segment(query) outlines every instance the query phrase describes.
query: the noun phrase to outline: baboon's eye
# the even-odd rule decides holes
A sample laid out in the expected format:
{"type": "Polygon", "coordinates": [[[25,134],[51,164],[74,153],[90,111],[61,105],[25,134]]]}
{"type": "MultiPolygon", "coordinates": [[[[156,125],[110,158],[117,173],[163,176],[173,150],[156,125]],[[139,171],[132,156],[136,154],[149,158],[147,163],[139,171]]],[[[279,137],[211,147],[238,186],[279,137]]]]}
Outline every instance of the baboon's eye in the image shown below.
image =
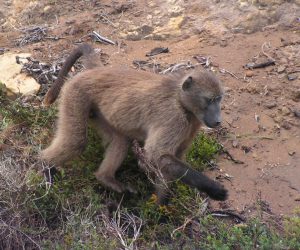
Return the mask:
{"type": "Polygon", "coordinates": [[[215,102],[220,102],[222,98],[222,96],[218,96],[214,98],[215,102]]]}
{"type": "Polygon", "coordinates": [[[206,98],[206,102],[208,105],[214,102],[214,99],[212,98],[206,98]]]}
{"type": "Polygon", "coordinates": [[[213,103],[220,102],[222,98],[222,96],[218,96],[216,97],[210,98],[206,98],[206,101],[208,105],[213,103]]]}

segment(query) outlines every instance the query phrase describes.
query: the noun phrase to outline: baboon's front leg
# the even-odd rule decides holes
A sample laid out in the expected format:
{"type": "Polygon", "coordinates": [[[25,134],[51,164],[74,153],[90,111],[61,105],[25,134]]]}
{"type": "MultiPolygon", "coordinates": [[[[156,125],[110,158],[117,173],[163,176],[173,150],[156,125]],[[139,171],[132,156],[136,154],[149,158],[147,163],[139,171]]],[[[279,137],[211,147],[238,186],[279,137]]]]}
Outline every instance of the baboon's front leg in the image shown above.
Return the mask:
{"type": "Polygon", "coordinates": [[[163,174],[167,177],[168,180],[174,180],[178,179],[189,186],[197,188],[200,191],[207,193],[212,199],[217,200],[225,200],[227,197],[227,190],[222,186],[218,183],[212,180],[200,172],[192,168],[174,156],[166,154],[159,158],[158,162],[158,166],[161,170],[163,174]]]}

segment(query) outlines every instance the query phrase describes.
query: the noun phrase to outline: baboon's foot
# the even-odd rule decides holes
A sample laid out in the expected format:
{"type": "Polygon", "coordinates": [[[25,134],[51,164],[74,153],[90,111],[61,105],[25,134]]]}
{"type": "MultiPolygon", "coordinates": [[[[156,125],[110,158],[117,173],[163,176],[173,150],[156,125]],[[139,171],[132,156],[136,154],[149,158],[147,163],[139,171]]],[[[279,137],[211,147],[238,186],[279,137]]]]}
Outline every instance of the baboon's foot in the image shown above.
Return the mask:
{"type": "Polygon", "coordinates": [[[223,186],[218,183],[215,182],[214,185],[211,186],[206,190],[205,191],[211,199],[218,200],[222,201],[226,200],[228,196],[228,192],[223,186]]]}
{"type": "Polygon", "coordinates": [[[120,193],[129,192],[135,194],[138,192],[132,186],[128,184],[124,184],[115,179],[114,177],[108,176],[99,175],[95,174],[97,179],[101,182],[100,183],[116,192],[120,193]]]}

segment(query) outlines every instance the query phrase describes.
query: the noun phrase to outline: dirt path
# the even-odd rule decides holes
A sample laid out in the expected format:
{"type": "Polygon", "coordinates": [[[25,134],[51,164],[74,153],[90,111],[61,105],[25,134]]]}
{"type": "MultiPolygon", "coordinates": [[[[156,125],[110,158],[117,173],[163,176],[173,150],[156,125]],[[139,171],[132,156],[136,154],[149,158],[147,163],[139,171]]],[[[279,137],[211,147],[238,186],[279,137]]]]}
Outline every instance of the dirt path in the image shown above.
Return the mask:
{"type": "MultiPolygon", "coordinates": [[[[205,31],[196,29],[198,18],[208,9],[195,8],[195,2],[188,6],[177,0],[171,14],[167,5],[159,10],[159,1],[154,1],[152,9],[142,2],[132,6],[129,1],[120,1],[115,5],[106,0],[102,4],[92,3],[88,5],[81,1],[75,7],[68,2],[60,5],[47,5],[41,1],[40,6],[35,6],[36,14],[20,12],[20,19],[13,25],[22,26],[44,22],[50,25],[49,33],[53,36],[63,37],[59,40],[49,39],[22,47],[16,47],[12,41],[22,33],[9,27],[8,23],[0,23],[3,35],[0,39],[0,46],[15,51],[32,52],[35,58],[46,61],[53,61],[68,53],[75,41],[90,41],[86,34],[94,30],[101,30],[101,33],[113,39],[122,40],[122,45],[118,47],[100,44],[94,46],[102,49],[102,59],[108,66],[116,64],[132,66],[133,60],[148,60],[145,54],[155,47],[168,47],[171,52],[153,57],[152,62],[164,65],[189,61],[193,64],[197,63],[193,56],[198,55],[209,56],[212,62],[212,66],[223,82],[227,93],[224,102],[224,126],[227,132],[221,140],[225,147],[235,158],[244,162],[241,166],[221,157],[218,163],[221,170],[208,173],[214,176],[231,176],[230,180],[222,179],[223,184],[229,189],[230,195],[226,205],[239,211],[249,212],[259,197],[268,204],[271,211],[277,214],[290,214],[300,203],[300,119],[295,116],[294,111],[300,111],[300,73],[292,73],[296,79],[288,80],[289,72],[300,70],[300,54],[299,23],[285,30],[271,24],[268,29],[249,34],[237,34],[226,32],[220,39],[218,35],[226,28],[220,26],[216,29],[215,24],[223,24],[223,19],[215,23],[204,22],[205,31]],[[248,72],[242,67],[256,58],[259,62],[267,59],[261,53],[264,42],[266,52],[276,60],[276,65],[248,72]],[[155,20],[165,20],[167,29],[158,31],[154,28],[162,24],[155,20]],[[162,34],[159,40],[139,40],[143,37],[151,35],[155,38],[162,34]],[[155,18],[161,15],[161,19],[155,18]]],[[[1,11],[0,18],[9,6],[8,1],[0,4],[1,11]]],[[[216,202],[214,206],[225,206],[216,202]]]]}

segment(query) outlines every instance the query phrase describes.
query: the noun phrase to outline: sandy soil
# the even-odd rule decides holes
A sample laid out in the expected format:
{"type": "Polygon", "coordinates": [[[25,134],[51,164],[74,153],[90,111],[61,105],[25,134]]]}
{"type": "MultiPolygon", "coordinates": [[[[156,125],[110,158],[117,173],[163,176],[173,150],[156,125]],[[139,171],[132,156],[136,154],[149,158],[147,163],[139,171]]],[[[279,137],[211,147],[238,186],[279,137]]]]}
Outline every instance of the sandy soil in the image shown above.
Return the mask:
{"type": "Polygon", "coordinates": [[[94,47],[101,49],[101,58],[106,65],[127,65],[131,67],[134,60],[150,60],[144,55],[155,47],[168,47],[170,52],[152,57],[151,62],[165,66],[174,63],[189,62],[196,64],[195,55],[210,56],[211,68],[216,72],[224,84],[226,92],[223,108],[224,119],[223,128],[228,132],[219,137],[221,141],[234,158],[244,162],[244,164],[236,164],[221,155],[218,161],[219,170],[208,172],[210,176],[219,177],[230,193],[229,200],[224,203],[214,202],[214,206],[228,207],[249,213],[254,209],[258,198],[265,202],[268,212],[279,215],[292,213],[300,204],[300,118],[295,116],[295,111],[300,111],[300,24],[298,19],[286,26],[282,27],[280,21],[264,24],[262,28],[250,32],[236,33],[222,27],[204,22],[204,30],[196,29],[197,17],[207,13],[207,9],[197,8],[174,0],[173,6],[178,6],[177,11],[163,15],[160,22],[168,22],[184,15],[184,21],[163,31],[159,31],[153,36],[154,29],[162,23],[155,23],[155,10],[170,11],[160,6],[160,1],[151,1],[152,5],[144,2],[119,1],[79,1],[74,5],[72,0],[59,3],[61,1],[44,1],[32,2],[29,8],[29,1],[11,1],[7,0],[0,3],[0,47],[16,52],[31,52],[34,58],[51,63],[65,56],[79,41],[92,42],[91,38],[86,35],[95,29],[113,40],[118,40],[121,45],[115,46],[96,43],[94,47]],[[20,29],[30,25],[48,25],[48,37],[58,37],[63,38],[58,40],[47,38],[35,43],[31,43],[20,47],[15,44],[16,39],[23,35],[20,29]],[[264,53],[276,60],[275,65],[250,71],[242,67],[252,61],[262,62],[268,59],[264,53]],[[289,80],[287,75],[297,77],[297,79],[289,80]],[[144,21],[154,19],[150,25],[144,21]],[[139,30],[135,27],[145,27],[139,30]],[[163,36],[157,35],[163,32],[163,36]]]}

